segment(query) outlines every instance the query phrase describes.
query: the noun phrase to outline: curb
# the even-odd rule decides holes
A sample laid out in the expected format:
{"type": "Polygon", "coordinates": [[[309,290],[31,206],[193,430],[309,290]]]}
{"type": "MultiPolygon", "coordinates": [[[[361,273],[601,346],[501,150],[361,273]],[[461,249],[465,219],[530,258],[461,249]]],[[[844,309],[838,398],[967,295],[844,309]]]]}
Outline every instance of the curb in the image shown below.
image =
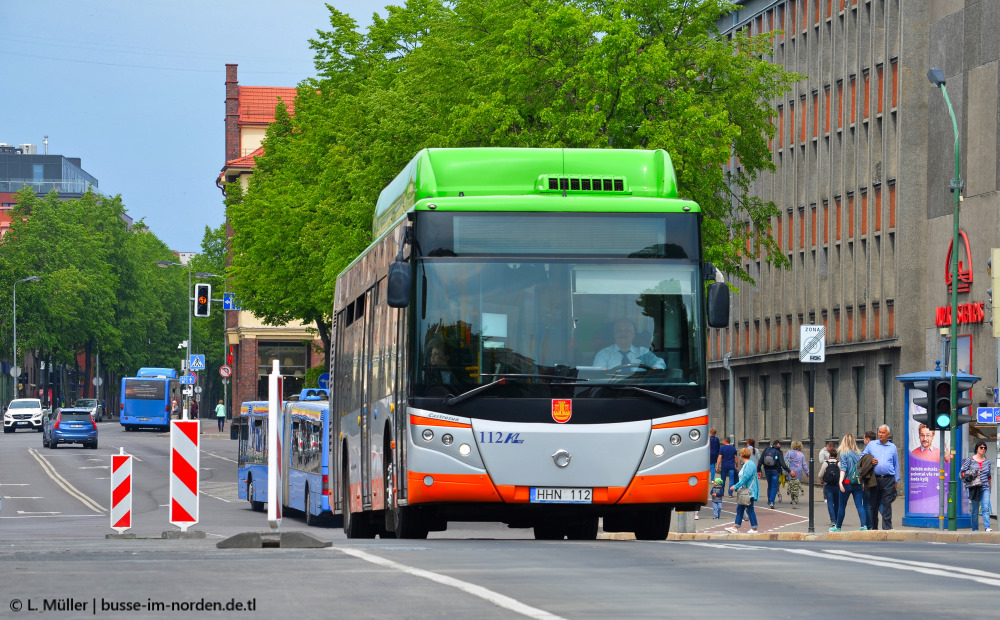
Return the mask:
{"type": "MultiPolygon", "coordinates": [[[[993,532],[892,531],[876,530],[832,533],[765,532],[754,534],[743,533],[739,534],[719,533],[670,533],[666,540],[679,541],[732,540],[769,541],[853,541],[878,542],[923,542],[946,543],[977,543],[1000,544],[1000,536],[993,532]]],[[[635,540],[634,534],[626,532],[613,533],[599,532],[598,539],[606,540],[635,540]]]]}

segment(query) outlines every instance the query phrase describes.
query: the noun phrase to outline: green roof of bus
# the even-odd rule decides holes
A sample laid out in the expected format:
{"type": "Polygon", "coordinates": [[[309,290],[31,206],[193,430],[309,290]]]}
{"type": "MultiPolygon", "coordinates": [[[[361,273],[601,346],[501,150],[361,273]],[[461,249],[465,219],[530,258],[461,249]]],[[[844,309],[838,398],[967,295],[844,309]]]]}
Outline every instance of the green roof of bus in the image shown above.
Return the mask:
{"type": "MultiPolygon", "coordinates": [[[[627,197],[673,199],[674,205],[656,203],[663,210],[698,210],[694,203],[678,199],[675,173],[668,152],[661,150],[502,148],[456,148],[452,149],[425,149],[419,152],[395,179],[380,194],[373,220],[373,232],[376,239],[388,230],[410,209],[422,207],[420,201],[432,198],[523,196],[563,196],[562,189],[550,190],[549,178],[596,179],[621,179],[622,190],[617,191],[568,191],[567,195],[587,197],[590,210],[607,210],[614,205],[630,210],[618,201],[627,202],[627,197]]],[[[571,205],[532,201],[536,207],[545,204],[544,210],[579,210],[580,204],[571,205]]],[[[494,201],[468,201],[474,210],[491,209],[485,205],[494,201]]],[[[496,210],[515,207],[510,201],[496,201],[496,210]]],[[[460,205],[450,204],[450,209],[461,209],[460,205]]]]}

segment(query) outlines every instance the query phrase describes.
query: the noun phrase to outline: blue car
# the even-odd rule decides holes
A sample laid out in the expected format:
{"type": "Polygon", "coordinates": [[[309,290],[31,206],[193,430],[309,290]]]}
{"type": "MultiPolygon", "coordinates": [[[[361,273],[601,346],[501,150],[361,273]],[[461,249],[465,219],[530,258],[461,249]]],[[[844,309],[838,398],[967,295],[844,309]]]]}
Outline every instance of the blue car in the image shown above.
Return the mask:
{"type": "Polygon", "coordinates": [[[88,408],[76,407],[66,407],[50,414],[43,427],[43,446],[54,450],[60,444],[78,443],[95,450],[98,446],[98,428],[88,408]]]}

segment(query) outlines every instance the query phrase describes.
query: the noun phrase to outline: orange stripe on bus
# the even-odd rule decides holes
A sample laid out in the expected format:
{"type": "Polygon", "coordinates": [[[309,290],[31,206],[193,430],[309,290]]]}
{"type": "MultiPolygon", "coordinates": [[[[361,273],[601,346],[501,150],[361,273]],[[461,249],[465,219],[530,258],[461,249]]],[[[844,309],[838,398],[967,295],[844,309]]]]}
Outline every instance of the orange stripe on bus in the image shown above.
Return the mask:
{"type": "Polygon", "coordinates": [[[682,427],[704,425],[708,425],[708,415],[699,417],[675,421],[655,425],[651,428],[656,429],[682,427]]]}
{"type": "Polygon", "coordinates": [[[443,502],[502,502],[501,497],[487,474],[427,474],[418,472],[408,471],[407,476],[408,485],[407,492],[407,502],[411,505],[420,503],[443,502]],[[428,477],[433,481],[429,486],[424,480],[428,477]]]}
{"type": "Polygon", "coordinates": [[[438,419],[414,415],[410,414],[409,418],[410,424],[414,425],[447,427],[466,428],[471,428],[471,424],[438,419]]]}
{"type": "Polygon", "coordinates": [[[705,504],[708,496],[708,471],[686,473],[658,475],[636,476],[620,501],[619,504],[653,503],[689,503],[705,504]],[[692,477],[696,478],[696,483],[692,486],[689,481],[692,477]]]}

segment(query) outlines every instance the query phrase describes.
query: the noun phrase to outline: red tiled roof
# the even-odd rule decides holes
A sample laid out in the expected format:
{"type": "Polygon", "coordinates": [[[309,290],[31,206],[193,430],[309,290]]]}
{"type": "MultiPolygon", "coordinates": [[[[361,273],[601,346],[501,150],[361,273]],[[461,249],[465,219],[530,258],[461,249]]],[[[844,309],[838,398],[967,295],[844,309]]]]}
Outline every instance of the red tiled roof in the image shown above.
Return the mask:
{"type": "Polygon", "coordinates": [[[240,86],[239,103],[239,121],[240,125],[249,124],[268,124],[274,121],[275,117],[274,112],[280,96],[290,115],[294,115],[294,104],[297,93],[296,87],[276,87],[240,86]]]}
{"type": "Polygon", "coordinates": [[[233,159],[226,162],[225,168],[250,168],[255,167],[255,163],[254,158],[257,157],[262,156],[264,153],[263,147],[259,147],[248,155],[233,159]]]}

